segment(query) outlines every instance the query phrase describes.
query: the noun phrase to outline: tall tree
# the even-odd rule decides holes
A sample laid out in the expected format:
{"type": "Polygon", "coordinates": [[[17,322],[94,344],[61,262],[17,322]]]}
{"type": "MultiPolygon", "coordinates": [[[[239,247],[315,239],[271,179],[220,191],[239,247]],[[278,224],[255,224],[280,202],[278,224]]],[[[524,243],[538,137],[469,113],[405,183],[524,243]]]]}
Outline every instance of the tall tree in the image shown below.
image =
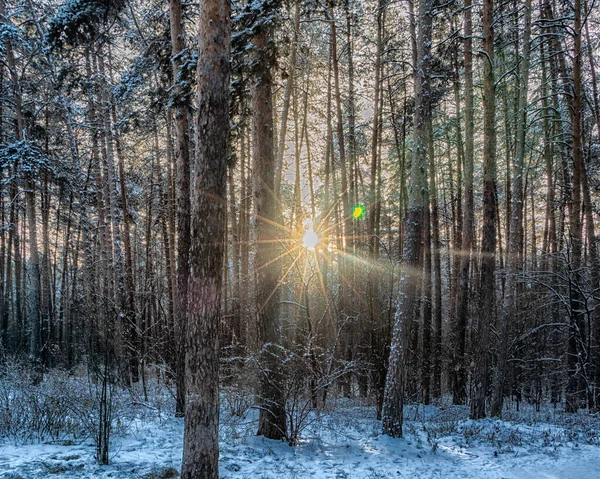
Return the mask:
{"type": "Polygon", "coordinates": [[[493,0],[483,0],[483,48],[482,52],[484,93],[484,134],[483,157],[483,220],[481,246],[480,312],[478,326],[478,334],[475,367],[473,378],[473,392],[470,415],[472,419],[479,419],[486,416],[486,399],[488,380],[489,356],[489,331],[495,315],[496,301],[495,275],[496,263],[496,214],[497,210],[496,199],[496,156],[494,58],[493,0]]]}
{"type": "Polygon", "coordinates": [[[525,9],[525,22],[519,72],[520,78],[516,147],[516,153],[512,167],[512,195],[511,220],[507,260],[507,275],[503,308],[498,327],[499,333],[499,342],[497,364],[495,370],[492,399],[490,411],[491,416],[501,416],[503,406],[504,390],[509,344],[510,325],[515,323],[515,317],[518,305],[517,290],[517,274],[521,271],[520,252],[523,241],[522,230],[524,196],[523,187],[524,160],[526,147],[525,142],[527,127],[528,94],[530,59],[530,49],[532,6],[531,0],[526,0],[524,5],[525,9]]]}
{"type": "Polygon", "coordinates": [[[198,96],[196,124],[197,148],[193,168],[190,267],[190,276],[188,296],[188,323],[186,343],[186,385],[187,389],[183,460],[181,477],[185,479],[218,479],[219,371],[219,325],[221,318],[222,275],[226,229],[226,203],[227,147],[229,132],[230,71],[231,7],[227,0],[204,0],[200,5],[200,14],[198,18],[198,35],[199,43],[197,71],[198,96]]]}
{"type": "Polygon", "coordinates": [[[181,55],[185,47],[184,30],[181,4],[180,0],[170,0],[171,59],[174,91],[173,109],[175,113],[176,139],[177,189],[176,197],[177,209],[177,235],[178,239],[177,248],[177,289],[175,302],[176,350],[176,382],[177,386],[176,415],[181,417],[184,413],[185,397],[185,340],[187,333],[186,325],[189,266],[190,232],[190,150],[188,104],[182,69],[182,60],[181,55]]]}
{"type": "Polygon", "coordinates": [[[405,367],[406,352],[411,322],[418,313],[416,309],[421,267],[419,263],[423,221],[428,202],[427,181],[429,123],[431,116],[430,94],[431,56],[433,0],[423,0],[419,3],[418,24],[417,57],[415,76],[414,150],[411,168],[409,202],[398,298],[398,305],[394,322],[383,408],[383,433],[393,437],[402,437],[405,367]]]}
{"type": "Polygon", "coordinates": [[[464,201],[462,238],[460,254],[460,263],[454,336],[456,348],[454,365],[453,398],[454,404],[464,404],[466,400],[466,344],[469,302],[471,255],[474,233],[473,180],[474,135],[473,76],[472,29],[472,0],[464,0],[464,75],[465,119],[465,143],[464,166],[464,201]]]}
{"type": "Polygon", "coordinates": [[[293,38],[291,48],[289,64],[285,89],[282,109],[276,161],[275,191],[276,196],[279,198],[280,194],[281,182],[284,165],[284,157],[287,139],[287,129],[291,97],[296,75],[296,70],[298,43],[298,38],[300,26],[300,8],[301,0],[296,0],[294,8],[294,21],[293,38]]]}
{"type": "MultiPolygon", "coordinates": [[[[281,341],[279,280],[281,275],[281,262],[279,258],[278,243],[281,218],[278,201],[275,190],[275,168],[273,128],[272,81],[272,59],[270,52],[273,33],[271,24],[259,24],[252,41],[257,59],[251,90],[253,166],[254,184],[254,195],[257,223],[255,265],[257,316],[261,366],[264,370],[261,376],[260,397],[260,410],[258,434],[271,439],[280,439],[286,436],[286,420],[282,384],[282,376],[280,352],[279,346],[281,341]]],[[[263,6],[273,14],[277,6],[267,0],[263,6]]]]}
{"type": "Polygon", "coordinates": [[[585,365],[580,364],[585,354],[582,350],[585,343],[584,336],[586,330],[583,299],[579,284],[581,280],[579,269],[581,265],[583,244],[582,239],[582,232],[581,203],[583,183],[585,175],[583,157],[582,130],[582,112],[583,108],[582,89],[582,51],[581,47],[582,25],[582,8],[580,0],[574,0],[573,47],[572,96],[570,112],[572,144],[572,162],[573,166],[571,198],[569,214],[571,253],[572,280],[574,284],[570,285],[571,321],[568,340],[567,362],[568,378],[566,393],[566,412],[576,412],[580,406],[580,381],[585,373],[585,365]]]}

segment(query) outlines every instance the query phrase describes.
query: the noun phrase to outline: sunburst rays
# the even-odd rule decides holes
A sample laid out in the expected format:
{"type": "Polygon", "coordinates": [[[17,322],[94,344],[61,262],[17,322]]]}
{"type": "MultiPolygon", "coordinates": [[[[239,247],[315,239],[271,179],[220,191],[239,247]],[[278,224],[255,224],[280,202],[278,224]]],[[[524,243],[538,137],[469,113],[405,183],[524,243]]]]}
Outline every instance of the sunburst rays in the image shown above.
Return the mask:
{"type": "Polygon", "coordinates": [[[366,208],[360,205],[336,222],[331,220],[339,204],[339,199],[320,215],[320,220],[315,223],[311,220],[302,228],[287,226],[284,221],[278,221],[257,217],[257,222],[268,225],[277,231],[275,238],[256,242],[256,245],[279,243],[281,250],[278,255],[265,263],[256,265],[256,271],[278,264],[282,272],[275,288],[269,295],[264,304],[258,305],[259,311],[268,303],[275,293],[288,279],[295,268],[299,279],[308,287],[311,279],[317,277],[316,291],[321,294],[332,321],[335,308],[334,297],[331,293],[329,279],[331,270],[325,266],[337,264],[335,271],[339,278],[339,282],[347,289],[347,293],[359,302],[364,301],[364,291],[356,283],[355,272],[361,269],[375,269],[380,272],[389,272],[389,267],[379,262],[374,262],[362,255],[356,254],[356,248],[347,245],[366,244],[365,238],[360,234],[341,235],[349,221],[359,221],[363,216],[366,208]]]}

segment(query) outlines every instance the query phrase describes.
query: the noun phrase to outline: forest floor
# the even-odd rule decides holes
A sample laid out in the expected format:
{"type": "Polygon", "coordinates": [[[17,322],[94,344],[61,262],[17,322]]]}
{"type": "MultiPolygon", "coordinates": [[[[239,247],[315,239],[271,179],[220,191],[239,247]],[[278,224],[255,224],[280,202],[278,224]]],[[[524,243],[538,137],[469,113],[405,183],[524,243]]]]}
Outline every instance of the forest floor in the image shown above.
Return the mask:
{"type": "MultiPolygon", "coordinates": [[[[562,478],[583,479],[600,477],[600,417],[585,414],[567,415],[550,408],[537,412],[529,406],[523,406],[518,413],[513,404],[508,404],[504,420],[469,421],[467,408],[451,406],[407,406],[406,411],[405,438],[395,440],[381,434],[381,422],[374,418],[375,408],[341,401],[334,411],[308,417],[310,421],[296,446],[255,436],[257,411],[251,410],[244,417],[232,416],[224,409],[221,422],[220,469],[222,478],[288,478],[335,479],[418,478],[539,479],[562,478]]],[[[163,412],[153,412],[130,422],[120,435],[112,437],[110,466],[100,466],[94,462],[94,444],[92,439],[67,440],[33,444],[2,440],[0,444],[0,477],[9,479],[70,478],[166,479],[177,476],[181,464],[183,421],[163,412]]]]}

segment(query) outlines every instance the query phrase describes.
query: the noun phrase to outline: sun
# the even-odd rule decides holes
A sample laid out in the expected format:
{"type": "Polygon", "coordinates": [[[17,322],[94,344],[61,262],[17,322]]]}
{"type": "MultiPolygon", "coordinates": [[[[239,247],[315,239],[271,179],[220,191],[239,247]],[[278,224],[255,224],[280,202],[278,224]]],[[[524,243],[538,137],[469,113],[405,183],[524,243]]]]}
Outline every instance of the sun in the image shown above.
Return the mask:
{"type": "Polygon", "coordinates": [[[310,229],[306,230],[303,236],[302,241],[305,248],[311,251],[313,251],[320,240],[319,236],[316,233],[311,227],[310,229]]]}

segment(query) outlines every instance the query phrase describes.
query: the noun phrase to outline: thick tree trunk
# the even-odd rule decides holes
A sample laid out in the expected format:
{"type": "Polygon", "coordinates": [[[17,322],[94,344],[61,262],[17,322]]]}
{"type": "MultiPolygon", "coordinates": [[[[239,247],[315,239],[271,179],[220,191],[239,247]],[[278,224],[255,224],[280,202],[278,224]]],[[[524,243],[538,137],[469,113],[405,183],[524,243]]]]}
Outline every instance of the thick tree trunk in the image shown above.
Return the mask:
{"type": "Polygon", "coordinates": [[[170,239],[168,224],[168,192],[164,191],[165,180],[169,175],[163,175],[160,153],[160,147],[158,131],[158,127],[155,123],[154,128],[154,141],[155,161],[158,189],[158,202],[159,206],[158,221],[162,232],[164,257],[165,261],[165,271],[167,280],[166,309],[165,313],[166,319],[163,324],[164,330],[164,344],[162,348],[162,356],[173,372],[177,370],[177,340],[175,332],[174,309],[174,293],[172,289],[173,267],[172,263],[170,239]]]}
{"type": "Polygon", "coordinates": [[[240,340],[243,346],[249,346],[250,339],[255,338],[255,334],[249,334],[249,330],[255,330],[255,325],[254,316],[251,312],[251,306],[252,302],[249,297],[250,269],[250,230],[251,198],[252,194],[250,182],[248,178],[249,167],[247,157],[247,128],[244,123],[240,137],[240,153],[241,165],[240,172],[241,180],[239,234],[240,244],[240,313],[242,322],[240,334],[241,334],[240,340]]]}
{"type": "Polygon", "coordinates": [[[406,348],[412,319],[418,312],[416,308],[421,267],[419,262],[424,213],[428,199],[427,187],[428,137],[429,132],[428,123],[431,117],[430,100],[430,72],[432,29],[432,10],[433,4],[431,0],[422,0],[419,5],[417,64],[415,79],[415,94],[416,106],[414,124],[414,149],[410,181],[410,194],[402,265],[401,269],[397,308],[394,323],[383,409],[383,433],[395,437],[402,437],[406,348]]]}
{"type": "Polygon", "coordinates": [[[182,479],[218,479],[219,372],[219,325],[221,318],[221,297],[225,231],[227,159],[227,145],[229,133],[230,69],[229,61],[231,30],[230,24],[231,6],[227,0],[207,0],[201,4],[198,19],[198,36],[199,43],[197,73],[198,94],[197,127],[197,149],[193,169],[190,266],[188,306],[188,333],[186,339],[186,404],[182,479]]]}
{"type": "MultiPolygon", "coordinates": [[[[42,364],[46,367],[51,367],[54,363],[54,357],[58,351],[56,324],[54,320],[52,307],[54,286],[53,282],[52,267],[52,260],[50,250],[50,237],[49,228],[51,204],[49,186],[49,173],[46,169],[40,175],[42,182],[40,196],[40,202],[42,229],[42,256],[40,268],[40,312],[42,324],[42,364]]],[[[59,202],[56,215],[56,224],[60,223],[61,204],[59,195],[59,202]]],[[[49,156],[49,141],[47,133],[45,136],[45,153],[49,156]]],[[[46,130],[48,132],[48,115],[46,110],[45,118],[46,130]]]]}
{"type": "Polygon", "coordinates": [[[302,143],[303,139],[301,134],[302,130],[299,117],[299,96],[298,78],[293,81],[293,102],[294,139],[294,184],[292,204],[291,228],[297,235],[301,236],[303,227],[304,214],[302,204],[301,165],[301,157],[302,143]]]}
{"type": "Polygon", "coordinates": [[[255,263],[258,334],[261,366],[264,370],[261,378],[260,397],[260,410],[258,434],[271,439],[280,439],[286,436],[286,420],[282,384],[282,365],[279,355],[279,344],[281,344],[279,279],[281,274],[281,263],[278,259],[278,224],[280,220],[279,206],[274,189],[273,112],[271,88],[272,84],[271,67],[266,57],[271,32],[263,29],[252,40],[257,50],[259,68],[253,79],[251,104],[253,131],[253,155],[254,195],[256,209],[257,227],[255,263]]]}
{"type": "Polygon", "coordinates": [[[555,255],[557,251],[556,230],[555,205],[554,172],[554,149],[552,138],[553,127],[550,123],[552,112],[548,98],[548,91],[547,84],[548,80],[547,68],[547,61],[545,58],[546,46],[546,42],[541,42],[540,47],[540,54],[543,59],[541,63],[542,71],[542,103],[544,111],[543,129],[544,133],[544,152],[546,183],[546,204],[544,228],[542,248],[543,260],[543,265],[547,264],[547,258],[549,254],[555,255]]]}
{"type": "MultiPolygon", "coordinates": [[[[455,79],[453,83],[454,97],[454,102],[456,114],[456,164],[457,168],[456,183],[456,194],[453,181],[451,181],[450,199],[450,203],[452,215],[451,219],[452,243],[453,247],[452,260],[452,267],[449,271],[449,285],[450,303],[449,307],[450,315],[454,325],[456,322],[456,311],[458,291],[460,265],[462,257],[461,250],[463,226],[463,174],[465,151],[463,136],[463,127],[461,107],[461,100],[459,51],[457,48],[452,56],[454,65],[455,79]]],[[[449,177],[453,180],[453,168],[454,158],[449,163],[450,173],[449,177]]],[[[452,360],[453,365],[457,363],[455,356],[452,360]]],[[[453,381],[453,375],[450,375],[450,380],[453,381]]],[[[471,70],[473,65],[468,65],[471,70]]],[[[453,22],[453,28],[457,28],[453,22]]]]}
{"type": "MultiPolygon", "coordinates": [[[[233,266],[232,270],[231,287],[231,318],[230,322],[231,326],[231,335],[230,340],[232,345],[236,345],[240,342],[242,326],[242,319],[240,315],[240,286],[239,233],[240,230],[239,225],[238,204],[235,193],[234,170],[234,165],[229,165],[228,170],[228,177],[229,219],[231,223],[229,230],[229,238],[227,244],[231,246],[231,262],[233,266]]],[[[229,269],[226,267],[225,275],[229,269]]]]}
{"type": "Polygon", "coordinates": [[[484,118],[483,175],[483,221],[481,255],[480,309],[478,334],[473,381],[473,392],[470,415],[472,419],[479,419],[486,416],[486,399],[488,380],[489,338],[490,326],[493,322],[496,304],[495,300],[496,232],[496,159],[495,108],[494,57],[493,0],[484,0],[483,7],[483,31],[484,37],[483,48],[484,118]]]}
{"type": "MultiPolygon", "coordinates": [[[[589,248],[591,254],[592,266],[592,284],[593,288],[598,288],[600,279],[600,267],[597,255],[596,239],[593,220],[593,216],[591,210],[587,205],[589,196],[589,183],[586,189],[586,222],[588,226],[587,232],[589,248]]],[[[598,137],[600,141],[600,104],[596,70],[589,30],[589,21],[585,21],[585,28],[588,58],[590,69],[592,84],[593,108],[598,137]]],[[[592,356],[594,373],[595,393],[594,404],[595,410],[600,410],[600,315],[596,309],[594,309],[592,326],[594,331],[594,337],[596,342],[596,346],[592,356]]],[[[586,15],[590,14],[587,1],[584,3],[586,15]]]]}

